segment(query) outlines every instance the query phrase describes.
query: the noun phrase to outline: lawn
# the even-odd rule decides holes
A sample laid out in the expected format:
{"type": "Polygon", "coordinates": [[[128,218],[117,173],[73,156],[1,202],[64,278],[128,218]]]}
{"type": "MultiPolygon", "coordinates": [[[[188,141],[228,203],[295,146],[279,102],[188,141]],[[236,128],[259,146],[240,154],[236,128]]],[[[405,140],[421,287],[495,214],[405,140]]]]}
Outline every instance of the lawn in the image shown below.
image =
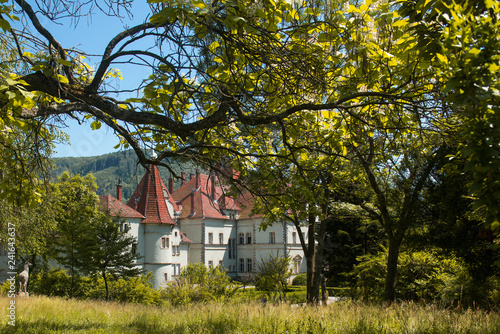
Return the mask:
{"type": "MultiPolygon", "coordinates": [[[[292,307],[288,305],[277,306],[268,304],[264,307],[259,303],[213,303],[179,307],[164,306],[160,307],[92,301],[69,300],[41,297],[16,298],[16,329],[19,333],[204,333],[346,333],[500,333],[500,313],[477,310],[454,310],[409,303],[395,304],[391,306],[371,305],[353,302],[341,302],[325,307],[292,307]]],[[[8,325],[7,308],[11,299],[5,297],[0,297],[3,318],[0,327],[2,333],[10,332],[12,326],[8,325]]]]}

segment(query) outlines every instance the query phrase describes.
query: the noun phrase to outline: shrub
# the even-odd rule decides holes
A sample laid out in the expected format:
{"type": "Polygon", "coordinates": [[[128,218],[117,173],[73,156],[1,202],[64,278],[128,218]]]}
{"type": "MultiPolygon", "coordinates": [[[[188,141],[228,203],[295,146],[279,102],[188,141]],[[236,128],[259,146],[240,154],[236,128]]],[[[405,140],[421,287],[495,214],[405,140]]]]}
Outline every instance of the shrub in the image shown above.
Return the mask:
{"type": "MultiPolygon", "coordinates": [[[[158,305],[163,304],[165,300],[161,290],[154,289],[150,281],[153,275],[149,274],[140,276],[128,278],[120,278],[116,280],[109,280],[109,300],[149,305],[158,305]]],[[[47,271],[42,271],[36,275],[34,275],[30,281],[30,291],[34,294],[50,296],[67,297],[71,296],[70,292],[71,284],[71,276],[64,270],[58,268],[47,271]]],[[[76,298],[83,298],[102,300],[106,299],[106,292],[103,278],[99,276],[94,276],[90,277],[73,277],[75,289],[72,296],[76,298]]]]}
{"type": "Polygon", "coordinates": [[[280,256],[277,252],[276,256],[271,255],[267,260],[261,262],[258,266],[258,272],[255,277],[256,283],[255,285],[258,290],[265,291],[272,293],[276,293],[286,299],[285,291],[287,290],[288,281],[291,275],[292,271],[290,268],[291,260],[290,256],[280,256]]]}
{"type": "Polygon", "coordinates": [[[191,264],[183,268],[178,279],[172,282],[168,283],[164,290],[166,298],[174,305],[185,305],[194,302],[203,302],[215,300],[222,300],[231,295],[232,289],[231,281],[222,268],[218,266],[212,268],[208,268],[203,264],[191,264]]]}
{"type": "Polygon", "coordinates": [[[66,271],[59,268],[56,268],[49,271],[42,270],[37,274],[31,276],[29,283],[29,289],[32,294],[51,296],[66,297],[71,296],[77,298],[84,297],[90,281],[90,279],[86,277],[76,276],[71,277],[66,271]],[[71,290],[73,285],[73,292],[71,290]]]}
{"type": "Polygon", "coordinates": [[[292,284],[292,285],[297,286],[306,286],[307,280],[307,274],[303,273],[304,274],[299,274],[293,279],[292,284]]]}
{"type": "MultiPolygon", "coordinates": [[[[125,278],[120,278],[116,280],[109,280],[109,300],[138,304],[151,305],[161,305],[165,303],[165,297],[162,291],[163,290],[155,289],[150,281],[152,277],[151,272],[147,275],[143,275],[135,277],[125,278]]],[[[89,285],[85,295],[85,298],[105,300],[106,298],[106,293],[104,281],[102,277],[95,277],[89,285]]]]}
{"type": "MultiPolygon", "coordinates": [[[[472,303],[473,295],[479,295],[473,291],[482,287],[487,283],[472,283],[466,268],[457,258],[441,256],[429,251],[421,251],[417,252],[402,252],[399,257],[398,268],[398,276],[396,288],[396,296],[403,300],[423,300],[429,302],[442,302],[448,304],[468,302],[472,303]]],[[[384,288],[386,268],[386,251],[378,254],[362,257],[363,261],[354,268],[352,275],[357,278],[357,292],[356,297],[368,300],[377,300],[382,299],[384,288]]]]}

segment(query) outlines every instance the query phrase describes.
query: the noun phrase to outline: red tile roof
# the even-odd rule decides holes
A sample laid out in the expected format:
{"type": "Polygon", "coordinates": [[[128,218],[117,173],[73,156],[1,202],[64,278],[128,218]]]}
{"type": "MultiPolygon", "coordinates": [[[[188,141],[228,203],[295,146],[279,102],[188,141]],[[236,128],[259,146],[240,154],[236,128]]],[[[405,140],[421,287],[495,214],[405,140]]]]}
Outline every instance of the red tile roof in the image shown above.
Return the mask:
{"type": "Polygon", "coordinates": [[[193,242],[189,239],[188,239],[186,235],[184,234],[186,233],[181,232],[181,242],[183,243],[187,243],[191,244],[193,242]]]}
{"type": "Polygon", "coordinates": [[[174,226],[175,222],[169,213],[166,201],[170,201],[174,207],[174,211],[179,211],[178,207],[165,186],[162,180],[157,166],[149,165],[149,169],[140,182],[137,188],[128,202],[127,205],[145,216],[145,218],[141,223],[171,224],[174,226]]]}
{"type": "Polygon", "coordinates": [[[117,199],[110,195],[103,196],[99,196],[100,202],[101,207],[106,210],[110,211],[111,215],[118,217],[127,218],[137,218],[144,219],[145,217],[140,213],[125,204],[117,199]]]}
{"type": "Polygon", "coordinates": [[[228,219],[221,211],[223,209],[240,210],[233,199],[229,198],[224,195],[224,190],[219,181],[216,177],[212,178],[204,174],[198,174],[171,194],[178,204],[183,207],[180,218],[198,218],[203,217],[207,218],[228,219]]]}
{"type": "Polygon", "coordinates": [[[237,203],[240,207],[241,208],[239,212],[239,219],[243,219],[252,218],[262,217],[264,215],[257,213],[253,212],[254,207],[256,198],[247,190],[245,188],[238,197],[236,201],[237,203]]]}

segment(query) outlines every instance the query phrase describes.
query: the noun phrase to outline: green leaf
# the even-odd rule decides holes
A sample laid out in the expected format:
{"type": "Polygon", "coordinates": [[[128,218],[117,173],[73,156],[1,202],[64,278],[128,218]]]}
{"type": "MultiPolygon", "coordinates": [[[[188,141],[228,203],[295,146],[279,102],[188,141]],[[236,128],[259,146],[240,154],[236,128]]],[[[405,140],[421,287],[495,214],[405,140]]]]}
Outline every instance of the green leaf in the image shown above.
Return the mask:
{"type": "Polygon", "coordinates": [[[204,9],[206,6],[206,5],[203,1],[199,0],[195,0],[192,2],[194,7],[196,7],[200,9],[204,9]]]}
{"type": "Polygon", "coordinates": [[[57,61],[61,64],[65,66],[71,66],[73,65],[72,62],[61,58],[58,58],[57,61]]]}
{"type": "Polygon", "coordinates": [[[91,123],[91,126],[92,130],[97,130],[101,128],[101,122],[97,121],[95,121],[91,123]]]}
{"type": "Polygon", "coordinates": [[[3,19],[0,19],[0,29],[1,27],[3,31],[6,32],[10,31],[11,27],[9,23],[7,23],[9,22],[3,19]]]}
{"type": "Polygon", "coordinates": [[[391,25],[394,27],[400,27],[407,26],[409,24],[408,20],[399,20],[395,22],[391,25]]]}

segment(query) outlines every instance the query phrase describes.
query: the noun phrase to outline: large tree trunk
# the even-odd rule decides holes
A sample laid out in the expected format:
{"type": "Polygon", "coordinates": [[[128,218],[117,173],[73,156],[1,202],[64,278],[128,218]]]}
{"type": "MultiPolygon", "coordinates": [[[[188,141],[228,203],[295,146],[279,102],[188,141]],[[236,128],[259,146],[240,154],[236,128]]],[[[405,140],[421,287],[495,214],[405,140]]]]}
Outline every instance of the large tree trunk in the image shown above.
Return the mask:
{"type": "Polygon", "coordinates": [[[305,252],[307,268],[307,304],[316,305],[319,300],[319,285],[318,274],[316,264],[316,259],[317,253],[315,232],[316,228],[316,217],[311,215],[309,218],[308,243],[307,252],[305,252]]]}
{"type": "Polygon", "coordinates": [[[395,301],[395,291],[397,279],[397,275],[399,252],[403,237],[393,237],[389,239],[389,245],[387,263],[387,270],[385,282],[384,296],[384,300],[390,302],[395,301]]]}

